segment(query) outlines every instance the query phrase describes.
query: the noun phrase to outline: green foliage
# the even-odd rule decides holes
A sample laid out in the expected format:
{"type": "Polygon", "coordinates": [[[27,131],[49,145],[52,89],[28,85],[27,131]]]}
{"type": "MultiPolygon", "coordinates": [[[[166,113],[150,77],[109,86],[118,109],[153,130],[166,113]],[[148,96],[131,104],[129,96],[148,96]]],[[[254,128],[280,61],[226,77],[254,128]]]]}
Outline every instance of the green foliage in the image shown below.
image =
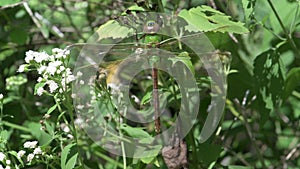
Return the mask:
{"type": "MultiPolygon", "coordinates": [[[[71,95],[71,85],[64,91],[50,92],[50,80],[54,81],[63,90],[62,74],[39,73],[38,69],[55,61],[46,59],[41,62],[31,61],[23,64],[28,50],[34,50],[41,54],[57,56],[59,52],[51,52],[53,48],[64,48],[69,45],[70,54],[60,60],[62,65],[71,70],[83,43],[87,41],[96,31],[99,35],[93,40],[110,43],[125,38],[125,43],[135,43],[135,32],[140,39],[143,33],[142,28],[137,31],[119,20],[123,17],[142,14],[146,11],[174,14],[183,19],[182,28],[175,30],[177,36],[170,42],[162,43],[161,49],[176,53],[176,57],[168,58],[172,66],[184,66],[196,77],[201,103],[197,118],[182,122],[195,124],[184,139],[187,146],[188,168],[217,168],[240,169],[265,168],[298,168],[300,164],[299,155],[300,79],[300,42],[299,38],[300,26],[299,0],[270,0],[262,1],[252,0],[218,1],[214,0],[166,1],[134,1],[92,0],[67,1],[59,0],[46,1],[32,0],[28,1],[12,0],[0,0],[0,7],[0,156],[0,167],[23,168],[60,168],[64,169],[81,168],[109,169],[126,168],[168,168],[161,153],[162,146],[145,146],[133,155],[144,158],[128,158],[124,156],[117,156],[100,146],[89,137],[82,128],[85,122],[74,114],[72,99],[81,97],[71,95]],[[195,58],[191,50],[181,43],[184,38],[181,33],[194,34],[199,31],[206,35],[217,50],[232,55],[219,55],[227,76],[227,93],[224,113],[216,131],[207,141],[201,143],[201,130],[209,114],[210,104],[212,96],[210,86],[214,83],[203,68],[202,63],[195,58]],[[38,77],[44,77],[41,81],[38,77]]],[[[107,104],[99,107],[101,114],[119,133],[110,135],[110,141],[118,140],[123,147],[123,155],[132,151],[132,146],[119,139],[122,135],[136,139],[141,146],[156,142],[153,122],[142,125],[126,119],[116,109],[116,103],[112,98],[113,89],[106,86],[106,80],[99,79],[97,100],[107,104]]],[[[161,118],[164,126],[168,128],[176,122],[176,113],[181,109],[180,104],[182,100],[181,89],[175,80],[166,73],[160,73],[159,91],[167,101],[159,106],[169,106],[161,118]]],[[[131,83],[131,102],[140,112],[150,116],[152,112],[152,81],[147,79],[149,74],[140,72],[131,83]]],[[[129,47],[119,53],[115,57],[134,52],[129,47]]],[[[195,98],[188,98],[192,104],[195,98]]],[[[140,21],[130,20],[131,24],[140,21]]],[[[109,134],[105,127],[100,126],[109,134]]],[[[206,44],[200,44],[204,49],[206,44]]],[[[107,69],[114,68],[109,65],[107,69]]],[[[114,60],[113,56],[109,59],[114,60]]]]}

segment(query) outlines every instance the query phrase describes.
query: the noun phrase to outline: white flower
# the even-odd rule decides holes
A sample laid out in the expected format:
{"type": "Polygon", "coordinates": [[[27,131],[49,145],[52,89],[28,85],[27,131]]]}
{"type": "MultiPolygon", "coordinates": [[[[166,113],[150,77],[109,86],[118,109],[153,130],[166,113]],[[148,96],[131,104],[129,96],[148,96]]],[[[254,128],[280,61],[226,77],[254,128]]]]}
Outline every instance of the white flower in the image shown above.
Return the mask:
{"type": "Polygon", "coordinates": [[[46,72],[50,74],[50,75],[54,75],[56,71],[56,66],[55,66],[51,63],[53,62],[49,63],[48,67],[46,68],[46,72]]]}
{"type": "Polygon", "coordinates": [[[78,71],[76,75],[78,77],[80,77],[84,74],[80,71],[78,71]]]}
{"type": "Polygon", "coordinates": [[[71,139],[75,138],[72,136],[74,135],[69,134],[67,134],[67,137],[71,139]]]}
{"type": "Polygon", "coordinates": [[[37,95],[40,96],[42,95],[44,91],[43,87],[39,87],[37,90],[37,95]]]}
{"type": "Polygon", "coordinates": [[[41,66],[42,67],[38,68],[37,72],[38,70],[38,74],[42,74],[47,68],[47,66],[43,66],[45,65],[41,66]]]}
{"type": "Polygon", "coordinates": [[[11,169],[11,167],[10,166],[6,166],[6,168],[4,169],[11,169]]]}
{"type": "Polygon", "coordinates": [[[82,85],[84,85],[85,82],[82,80],[81,79],[79,83],[82,85]]]}
{"type": "Polygon", "coordinates": [[[75,99],[77,96],[76,94],[72,93],[71,96],[71,98],[75,99]]]}
{"type": "Polygon", "coordinates": [[[84,105],[77,105],[76,108],[80,110],[84,108],[84,105]]]}
{"type": "Polygon", "coordinates": [[[37,79],[37,82],[41,82],[43,79],[44,78],[40,77],[37,79]]]}
{"type": "Polygon", "coordinates": [[[65,69],[65,67],[64,66],[60,66],[59,69],[60,71],[64,71],[65,69]]]}
{"type": "Polygon", "coordinates": [[[0,169],[4,169],[2,165],[0,163],[0,169]]]}
{"type": "Polygon", "coordinates": [[[30,153],[27,157],[27,161],[30,162],[32,161],[35,155],[32,153],[30,153]]]}
{"type": "Polygon", "coordinates": [[[63,51],[62,49],[58,48],[53,48],[52,51],[52,53],[59,53],[63,51]]]}
{"type": "Polygon", "coordinates": [[[51,63],[56,67],[57,67],[63,64],[62,63],[61,61],[55,61],[50,63],[51,65],[51,63]]]}
{"type": "Polygon", "coordinates": [[[27,51],[25,55],[26,55],[25,60],[26,63],[28,63],[35,58],[34,57],[35,52],[31,50],[30,50],[28,51],[27,51]]]}
{"type": "MultiPolygon", "coordinates": [[[[0,93],[0,100],[2,100],[4,96],[2,95],[4,94],[0,93]]],[[[1,153],[1,152],[0,151],[0,153],[1,153]]],[[[0,159],[0,161],[1,161],[1,160],[0,159]]]]}
{"type": "Polygon", "coordinates": [[[42,154],[42,151],[40,147],[36,147],[38,148],[35,148],[33,153],[36,155],[38,154],[42,154]]]}
{"type": "Polygon", "coordinates": [[[6,164],[9,165],[11,164],[11,161],[10,160],[6,160],[6,164]]]}
{"type": "Polygon", "coordinates": [[[34,59],[37,63],[41,63],[42,61],[47,60],[49,59],[49,55],[45,52],[41,52],[37,54],[34,59]]]}
{"type": "Polygon", "coordinates": [[[25,142],[23,146],[25,147],[23,148],[35,148],[38,142],[39,141],[29,141],[25,142]]]}
{"type": "Polygon", "coordinates": [[[21,150],[17,153],[17,157],[20,158],[25,155],[26,151],[22,150],[21,150]]]}
{"type": "Polygon", "coordinates": [[[5,158],[5,154],[1,152],[0,153],[0,161],[3,161],[5,158]]]}
{"type": "Polygon", "coordinates": [[[24,72],[26,65],[27,64],[23,64],[21,65],[20,65],[17,71],[18,72],[20,72],[18,73],[24,72]]]}
{"type": "Polygon", "coordinates": [[[58,84],[52,80],[48,81],[47,84],[48,84],[50,89],[50,93],[52,93],[58,88],[58,84]]]}
{"type": "Polygon", "coordinates": [[[61,124],[61,129],[65,132],[67,133],[70,132],[70,128],[64,123],[61,124]]]}

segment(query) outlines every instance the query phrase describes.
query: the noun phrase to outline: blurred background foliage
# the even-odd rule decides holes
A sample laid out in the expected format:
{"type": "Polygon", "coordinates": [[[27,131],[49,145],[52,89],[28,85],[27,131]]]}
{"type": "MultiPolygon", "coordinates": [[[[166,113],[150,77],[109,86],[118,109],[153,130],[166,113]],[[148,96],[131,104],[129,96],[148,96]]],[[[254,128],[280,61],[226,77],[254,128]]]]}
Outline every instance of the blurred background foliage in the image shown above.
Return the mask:
{"type": "MultiPolygon", "coordinates": [[[[295,0],[272,0],[272,6],[269,1],[253,0],[190,0],[184,1],[176,0],[174,1],[164,1],[166,13],[192,8],[204,4],[213,6],[230,16],[235,20],[244,22],[250,33],[238,36],[231,36],[219,33],[208,35],[217,49],[231,52],[232,56],[231,68],[238,71],[228,76],[228,96],[224,119],[216,136],[198,147],[199,157],[198,161],[204,169],[213,163],[218,167],[223,166],[236,165],[260,168],[300,168],[300,108],[299,104],[300,96],[299,82],[300,78],[300,49],[300,15],[298,11],[299,2],[295,0]],[[275,15],[275,8],[278,16],[275,15]]],[[[36,80],[36,74],[27,74],[27,77],[18,76],[16,71],[19,65],[24,62],[25,52],[29,50],[48,51],[55,47],[63,48],[74,43],[86,42],[91,35],[95,33],[101,24],[118,16],[129,7],[135,4],[133,1],[107,0],[34,0],[24,1],[16,0],[0,0],[0,92],[6,96],[4,103],[5,120],[13,124],[23,125],[32,122],[38,124],[40,119],[49,109],[48,105],[52,100],[46,97],[37,97],[33,95],[33,85],[36,80]]],[[[14,140],[14,144],[10,144],[11,148],[22,146],[22,140],[32,137],[22,130],[11,130],[12,134],[10,140],[14,140]]],[[[113,164],[105,158],[100,161],[108,168],[113,164]]],[[[73,49],[71,54],[75,59],[80,49],[73,49]]],[[[94,164],[98,160],[92,159],[94,164]]]]}

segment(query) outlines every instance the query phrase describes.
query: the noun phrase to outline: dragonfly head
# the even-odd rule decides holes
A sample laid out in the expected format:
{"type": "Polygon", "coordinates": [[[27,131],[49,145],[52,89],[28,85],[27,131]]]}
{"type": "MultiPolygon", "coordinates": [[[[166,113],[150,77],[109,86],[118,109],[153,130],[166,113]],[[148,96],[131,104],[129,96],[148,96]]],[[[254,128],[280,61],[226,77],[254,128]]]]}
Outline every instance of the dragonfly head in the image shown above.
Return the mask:
{"type": "Polygon", "coordinates": [[[144,32],[147,33],[153,34],[158,32],[160,28],[159,24],[154,21],[155,20],[151,20],[149,21],[147,21],[145,26],[144,24],[144,32]]]}

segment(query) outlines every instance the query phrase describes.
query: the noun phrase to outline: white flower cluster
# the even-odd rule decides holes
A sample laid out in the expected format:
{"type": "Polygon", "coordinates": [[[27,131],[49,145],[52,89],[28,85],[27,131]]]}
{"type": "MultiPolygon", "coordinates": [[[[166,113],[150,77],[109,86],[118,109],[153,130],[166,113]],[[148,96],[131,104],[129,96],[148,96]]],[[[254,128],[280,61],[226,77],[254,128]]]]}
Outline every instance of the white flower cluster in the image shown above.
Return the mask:
{"type": "Polygon", "coordinates": [[[76,80],[77,76],[74,76],[70,68],[67,68],[66,65],[67,58],[71,51],[57,48],[53,48],[52,51],[52,55],[50,55],[45,52],[27,51],[25,59],[26,64],[21,65],[18,70],[18,72],[23,72],[31,70],[36,70],[40,76],[37,80],[40,85],[36,90],[36,94],[40,96],[45,92],[54,93],[58,93],[56,92],[62,93],[68,90],[69,85],[72,81],[76,80]],[[46,91],[45,85],[49,86],[46,91]]]}
{"type": "Polygon", "coordinates": [[[5,157],[7,156],[2,152],[0,152],[0,162],[1,162],[7,166],[4,168],[0,163],[0,169],[7,169],[11,169],[10,165],[11,163],[11,161],[5,157]]]}
{"type": "MultiPolygon", "coordinates": [[[[26,159],[29,163],[34,159],[36,155],[40,155],[44,153],[43,152],[40,147],[41,146],[37,146],[38,142],[39,141],[28,141],[23,144],[24,148],[29,149],[30,153],[27,155],[27,159],[26,159]],[[32,151],[33,148],[33,153],[32,151]]],[[[18,158],[22,159],[21,158],[26,154],[26,151],[24,150],[20,150],[17,154],[18,158]]],[[[38,158],[37,156],[36,158],[38,158]]]]}
{"type": "Polygon", "coordinates": [[[0,100],[4,99],[2,98],[4,97],[2,93],[0,93],[0,100]]]}

